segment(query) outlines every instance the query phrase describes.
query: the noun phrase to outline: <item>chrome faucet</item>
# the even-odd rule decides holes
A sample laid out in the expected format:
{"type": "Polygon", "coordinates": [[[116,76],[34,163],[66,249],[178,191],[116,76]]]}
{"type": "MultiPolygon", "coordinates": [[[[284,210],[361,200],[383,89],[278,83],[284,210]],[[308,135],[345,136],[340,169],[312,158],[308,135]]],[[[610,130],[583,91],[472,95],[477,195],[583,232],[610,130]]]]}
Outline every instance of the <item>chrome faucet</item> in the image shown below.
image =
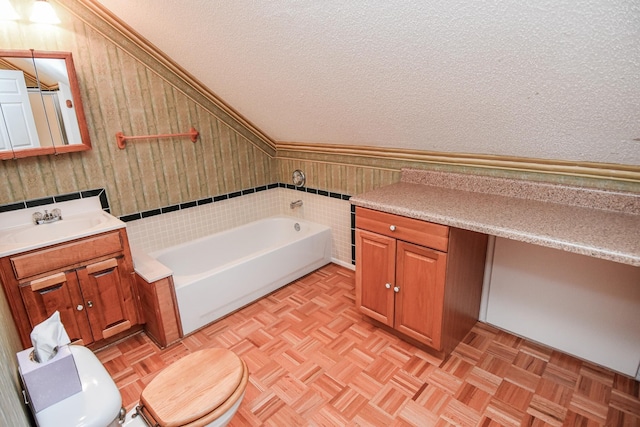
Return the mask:
{"type": "Polygon", "coordinates": [[[32,219],[35,225],[51,223],[58,221],[62,219],[61,213],[60,209],[56,208],[49,212],[45,209],[44,214],[40,212],[34,212],[32,215],[32,219]]]}
{"type": "Polygon", "coordinates": [[[290,207],[291,209],[295,209],[297,207],[301,207],[303,205],[303,201],[301,200],[297,200],[290,203],[290,207]]]}

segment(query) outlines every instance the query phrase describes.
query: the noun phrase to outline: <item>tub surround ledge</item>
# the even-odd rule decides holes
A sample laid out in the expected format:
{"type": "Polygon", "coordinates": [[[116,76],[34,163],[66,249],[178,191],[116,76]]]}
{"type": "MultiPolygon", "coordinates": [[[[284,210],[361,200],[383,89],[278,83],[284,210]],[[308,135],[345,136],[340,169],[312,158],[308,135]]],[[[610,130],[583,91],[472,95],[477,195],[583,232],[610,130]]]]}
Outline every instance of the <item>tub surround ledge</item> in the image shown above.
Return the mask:
{"type": "Polygon", "coordinates": [[[636,266],[640,266],[640,194],[608,191],[562,185],[483,176],[409,169],[403,169],[400,182],[351,197],[350,202],[354,205],[473,231],[636,266]]]}
{"type": "Polygon", "coordinates": [[[133,259],[135,272],[144,279],[147,283],[153,283],[162,279],[172,276],[173,273],[171,269],[170,269],[160,262],[146,253],[132,246],[131,251],[133,259]]]}

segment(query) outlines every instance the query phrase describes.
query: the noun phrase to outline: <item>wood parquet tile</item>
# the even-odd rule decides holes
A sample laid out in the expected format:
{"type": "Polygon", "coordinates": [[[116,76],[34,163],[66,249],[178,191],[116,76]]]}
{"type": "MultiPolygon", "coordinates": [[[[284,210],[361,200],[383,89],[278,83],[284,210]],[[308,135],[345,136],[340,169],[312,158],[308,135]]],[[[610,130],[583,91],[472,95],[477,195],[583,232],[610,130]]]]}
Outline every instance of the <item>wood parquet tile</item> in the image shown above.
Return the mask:
{"type": "Polygon", "coordinates": [[[479,322],[443,363],[427,353],[367,323],[355,309],[354,272],[331,263],[221,320],[204,328],[161,351],[142,333],[97,352],[99,358],[117,383],[127,410],[135,405],[142,389],[162,369],[193,351],[208,347],[222,347],[232,349],[245,360],[251,374],[245,397],[230,426],[525,426],[640,426],[640,384],[634,380],[479,322]]]}

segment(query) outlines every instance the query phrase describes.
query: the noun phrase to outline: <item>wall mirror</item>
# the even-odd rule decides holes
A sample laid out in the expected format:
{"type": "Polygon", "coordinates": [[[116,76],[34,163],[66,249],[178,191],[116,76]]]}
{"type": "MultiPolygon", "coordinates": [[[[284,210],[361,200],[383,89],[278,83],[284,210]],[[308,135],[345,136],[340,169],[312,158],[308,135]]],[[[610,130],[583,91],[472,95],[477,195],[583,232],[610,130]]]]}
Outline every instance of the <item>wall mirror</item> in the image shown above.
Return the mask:
{"type": "Polygon", "coordinates": [[[91,145],[76,74],[71,53],[65,52],[48,52],[28,50],[0,50],[0,159],[13,159],[38,155],[66,153],[91,149],[91,145]]]}

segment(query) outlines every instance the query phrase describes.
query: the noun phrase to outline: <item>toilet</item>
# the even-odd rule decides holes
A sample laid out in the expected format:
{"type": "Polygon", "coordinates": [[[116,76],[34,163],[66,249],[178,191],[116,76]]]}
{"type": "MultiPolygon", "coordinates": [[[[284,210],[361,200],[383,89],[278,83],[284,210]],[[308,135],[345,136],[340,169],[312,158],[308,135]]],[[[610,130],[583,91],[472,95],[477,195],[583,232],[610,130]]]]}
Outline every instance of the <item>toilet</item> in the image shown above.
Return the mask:
{"type": "Polygon", "coordinates": [[[200,350],[183,357],[160,372],[141,392],[139,404],[125,415],[118,388],[98,358],[86,347],[70,345],[82,385],[82,391],[38,412],[34,416],[39,427],[114,427],[123,425],[127,427],[166,426],[184,427],[225,426],[235,414],[244,396],[248,380],[248,370],[245,362],[232,351],[221,348],[211,348],[200,350]]]}

